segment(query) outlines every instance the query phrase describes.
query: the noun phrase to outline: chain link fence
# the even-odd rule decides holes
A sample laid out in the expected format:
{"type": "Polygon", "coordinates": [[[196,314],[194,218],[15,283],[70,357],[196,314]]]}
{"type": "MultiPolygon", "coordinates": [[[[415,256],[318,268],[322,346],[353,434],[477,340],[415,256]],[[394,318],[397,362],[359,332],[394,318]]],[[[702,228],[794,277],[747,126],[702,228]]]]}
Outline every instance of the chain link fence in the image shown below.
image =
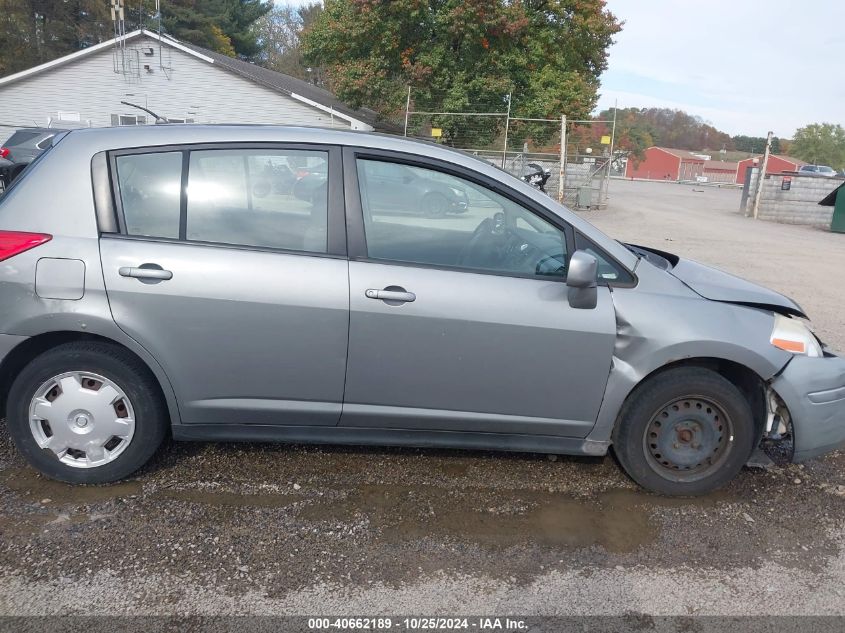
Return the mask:
{"type": "Polygon", "coordinates": [[[413,90],[409,88],[406,110],[404,114],[404,135],[428,139],[471,153],[521,179],[538,168],[550,173],[544,187],[547,194],[572,208],[585,209],[605,208],[607,198],[607,186],[611,168],[612,143],[615,130],[615,121],[568,121],[565,116],[552,119],[513,116],[518,107],[508,95],[502,98],[503,112],[475,111],[470,105],[463,111],[428,111],[415,109],[413,90]]]}

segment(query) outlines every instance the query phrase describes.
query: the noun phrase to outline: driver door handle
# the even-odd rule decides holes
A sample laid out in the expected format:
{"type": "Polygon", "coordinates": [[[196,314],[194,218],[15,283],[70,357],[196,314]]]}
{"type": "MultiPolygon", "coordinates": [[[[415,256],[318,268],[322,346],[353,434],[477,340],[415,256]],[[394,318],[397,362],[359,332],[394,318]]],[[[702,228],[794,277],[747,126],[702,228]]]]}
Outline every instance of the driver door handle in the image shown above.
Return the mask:
{"type": "Polygon", "coordinates": [[[400,303],[413,302],[417,299],[414,293],[405,291],[404,289],[400,290],[386,289],[381,290],[375,289],[368,289],[364,292],[366,297],[372,299],[380,300],[388,302],[395,302],[400,303]]]}

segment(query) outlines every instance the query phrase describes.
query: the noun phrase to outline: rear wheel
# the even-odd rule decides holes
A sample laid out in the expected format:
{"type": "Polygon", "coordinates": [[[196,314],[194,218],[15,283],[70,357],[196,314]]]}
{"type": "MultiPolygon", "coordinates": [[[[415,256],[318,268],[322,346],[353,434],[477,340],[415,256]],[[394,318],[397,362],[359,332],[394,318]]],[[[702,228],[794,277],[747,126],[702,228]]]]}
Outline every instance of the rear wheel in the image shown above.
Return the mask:
{"type": "Polygon", "coordinates": [[[36,357],[19,374],[10,391],[6,418],[12,440],[29,463],[48,477],[72,483],[104,483],[118,480],[132,473],[149,460],[165,436],[168,420],[166,410],[153,377],[145,366],[129,352],[117,346],[103,343],[76,342],[59,346],[36,357]]]}
{"type": "Polygon", "coordinates": [[[624,408],[614,438],[614,451],[629,476],[645,488],[666,495],[691,496],[708,493],[724,485],[737,474],[750,456],[754,441],[753,415],[746,399],[736,387],[717,373],[703,368],[678,368],[659,373],[636,391],[624,408]]]}

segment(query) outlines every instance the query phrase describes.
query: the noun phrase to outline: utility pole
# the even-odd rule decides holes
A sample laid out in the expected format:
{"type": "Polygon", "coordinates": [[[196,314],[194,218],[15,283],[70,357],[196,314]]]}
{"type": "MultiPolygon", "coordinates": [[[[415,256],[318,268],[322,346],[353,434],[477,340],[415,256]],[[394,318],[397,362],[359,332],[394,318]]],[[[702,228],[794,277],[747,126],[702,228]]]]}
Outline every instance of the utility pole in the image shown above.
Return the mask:
{"type": "Polygon", "coordinates": [[[503,170],[505,169],[506,161],[507,145],[509,129],[509,123],[511,108],[511,99],[512,93],[508,93],[507,99],[508,103],[506,118],[506,124],[504,136],[504,145],[503,149],[502,162],[501,166],[503,170]]]}
{"type": "Polygon", "coordinates": [[[567,119],[566,115],[561,115],[561,140],[559,177],[558,200],[563,205],[565,194],[566,162],[566,133],[567,119]]]}
{"type": "Polygon", "coordinates": [[[408,91],[406,103],[406,107],[404,127],[404,136],[407,137],[409,116],[409,112],[411,95],[411,85],[408,86],[408,91]]]}
{"type": "Polygon", "coordinates": [[[754,219],[758,219],[759,204],[771,148],[773,132],[769,130],[763,157],[761,164],[755,189],[755,191],[752,208],[752,216],[754,219]]]}

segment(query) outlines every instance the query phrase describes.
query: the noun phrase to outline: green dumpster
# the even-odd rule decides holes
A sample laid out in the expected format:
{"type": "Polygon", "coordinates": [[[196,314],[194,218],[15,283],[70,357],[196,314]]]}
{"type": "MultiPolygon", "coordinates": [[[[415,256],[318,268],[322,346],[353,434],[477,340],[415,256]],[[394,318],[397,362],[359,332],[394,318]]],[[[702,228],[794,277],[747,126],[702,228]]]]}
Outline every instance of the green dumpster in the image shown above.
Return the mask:
{"type": "Polygon", "coordinates": [[[834,207],[831,224],[831,231],[841,233],[845,233],[845,183],[844,183],[819,202],[820,205],[834,207]]]}

